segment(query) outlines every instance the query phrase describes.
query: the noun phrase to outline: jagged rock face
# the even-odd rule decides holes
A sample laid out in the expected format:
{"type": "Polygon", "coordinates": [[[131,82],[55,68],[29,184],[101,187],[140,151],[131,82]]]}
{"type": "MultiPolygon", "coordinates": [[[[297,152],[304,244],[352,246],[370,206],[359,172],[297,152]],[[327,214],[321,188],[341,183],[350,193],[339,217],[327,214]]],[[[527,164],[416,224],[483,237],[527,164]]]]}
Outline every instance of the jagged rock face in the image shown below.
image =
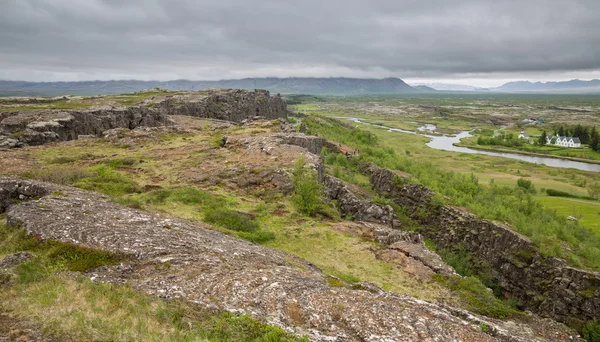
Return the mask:
{"type": "Polygon", "coordinates": [[[49,142],[75,140],[80,136],[99,136],[105,131],[117,128],[131,129],[142,126],[156,127],[170,124],[168,117],[149,109],[134,107],[123,109],[85,110],[77,111],[58,111],[54,110],[42,111],[25,111],[2,120],[0,124],[0,147],[16,147],[26,145],[42,145],[49,142]],[[19,142],[15,143],[10,142],[11,137],[19,142]]]}
{"type": "Polygon", "coordinates": [[[328,175],[324,175],[324,192],[327,199],[337,201],[337,208],[343,217],[351,217],[359,221],[374,222],[379,222],[385,224],[391,225],[394,218],[393,208],[388,205],[382,205],[374,203],[370,201],[360,199],[348,188],[344,182],[334,177],[328,175]]]}
{"type": "Polygon", "coordinates": [[[124,207],[112,202],[105,196],[67,187],[60,187],[39,182],[16,179],[2,179],[0,183],[6,189],[18,189],[0,193],[1,199],[6,200],[17,192],[43,194],[40,199],[15,204],[9,207],[7,217],[8,224],[18,224],[30,234],[36,234],[41,238],[86,245],[90,247],[138,256],[137,262],[99,269],[89,275],[97,281],[126,282],[147,293],[167,298],[180,297],[199,304],[213,307],[217,305],[232,312],[245,313],[262,320],[300,334],[307,334],[313,341],[422,341],[545,341],[545,339],[524,333],[522,329],[507,332],[499,322],[485,320],[460,310],[417,300],[407,296],[389,293],[365,283],[358,289],[330,286],[325,275],[314,266],[290,255],[237,239],[219,232],[207,229],[201,224],[124,207]],[[491,335],[485,334],[478,325],[484,322],[489,325],[491,335]],[[43,193],[26,189],[45,189],[43,193]],[[168,261],[171,267],[160,267],[168,261]]]}
{"type": "Polygon", "coordinates": [[[105,131],[118,128],[132,129],[141,126],[154,127],[174,124],[168,117],[174,115],[183,115],[239,122],[259,117],[268,119],[287,118],[287,106],[280,96],[271,97],[267,91],[257,90],[253,92],[241,90],[211,90],[203,92],[192,92],[181,95],[163,97],[149,100],[138,106],[124,107],[112,107],[108,106],[98,109],[72,110],[52,110],[20,111],[4,113],[0,117],[0,148],[10,148],[31,145],[41,145],[49,142],[74,140],[81,136],[100,136],[105,131]]]}
{"type": "Polygon", "coordinates": [[[522,305],[533,311],[550,316],[562,322],[573,323],[600,318],[600,273],[568,267],[564,261],[550,257],[542,257],[530,240],[505,225],[478,218],[464,209],[451,206],[433,207],[429,200],[434,194],[430,189],[419,185],[403,184],[395,178],[397,174],[369,163],[360,169],[369,175],[374,188],[407,209],[407,213],[424,224],[425,228],[422,233],[436,242],[439,246],[451,249],[463,245],[477,260],[491,264],[500,285],[508,296],[518,299],[522,305]],[[428,214],[425,218],[417,212],[423,208],[428,214]]]}
{"type": "Polygon", "coordinates": [[[269,92],[265,90],[256,90],[253,92],[236,89],[229,89],[227,90],[208,90],[201,93],[202,95],[194,94],[173,96],[154,104],[155,108],[165,115],[182,115],[223,120],[235,122],[240,122],[258,117],[269,119],[287,118],[288,111],[286,103],[279,95],[271,96],[269,92]]]}

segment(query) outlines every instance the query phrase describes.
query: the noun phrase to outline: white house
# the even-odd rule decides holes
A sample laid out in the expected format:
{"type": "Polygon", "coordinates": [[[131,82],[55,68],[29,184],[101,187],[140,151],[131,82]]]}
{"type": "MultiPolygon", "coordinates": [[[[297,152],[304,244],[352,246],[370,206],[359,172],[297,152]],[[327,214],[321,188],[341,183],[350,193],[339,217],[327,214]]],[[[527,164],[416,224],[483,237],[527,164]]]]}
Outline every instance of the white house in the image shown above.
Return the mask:
{"type": "Polygon", "coordinates": [[[555,136],[548,136],[546,137],[547,143],[548,145],[552,144],[552,140],[556,140],[555,141],[553,145],[558,146],[570,148],[579,148],[581,147],[581,143],[579,138],[577,137],[555,136]]]}
{"type": "Polygon", "coordinates": [[[522,139],[529,140],[529,135],[525,131],[521,131],[519,135],[518,136],[519,139],[522,139]]]}

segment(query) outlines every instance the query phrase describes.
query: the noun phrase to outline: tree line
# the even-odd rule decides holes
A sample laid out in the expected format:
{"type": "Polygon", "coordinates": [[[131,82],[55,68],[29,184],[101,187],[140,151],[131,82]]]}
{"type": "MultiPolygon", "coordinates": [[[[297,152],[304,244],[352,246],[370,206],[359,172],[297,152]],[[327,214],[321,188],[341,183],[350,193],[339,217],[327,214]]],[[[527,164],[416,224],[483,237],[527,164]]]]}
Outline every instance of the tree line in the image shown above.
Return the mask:
{"type": "MultiPolygon", "coordinates": [[[[566,126],[562,125],[554,128],[553,136],[568,136],[575,137],[579,138],[582,144],[587,144],[595,151],[600,151],[600,130],[597,129],[596,126],[586,126],[579,124],[578,125],[566,126]]],[[[538,140],[538,145],[546,145],[547,132],[543,130],[542,134],[538,140]]]]}

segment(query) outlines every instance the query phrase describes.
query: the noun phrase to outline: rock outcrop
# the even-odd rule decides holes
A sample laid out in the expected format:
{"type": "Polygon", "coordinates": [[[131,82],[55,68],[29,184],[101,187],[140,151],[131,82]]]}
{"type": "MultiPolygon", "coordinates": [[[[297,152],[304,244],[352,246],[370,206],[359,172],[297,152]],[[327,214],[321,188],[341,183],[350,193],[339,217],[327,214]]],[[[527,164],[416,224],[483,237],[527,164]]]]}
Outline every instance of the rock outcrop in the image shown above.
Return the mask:
{"type": "Polygon", "coordinates": [[[570,267],[563,261],[557,258],[541,256],[536,248],[528,238],[516,232],[506,225],[478,218],[464,209],[452,206],[437,206],[431,200],[435,193],[422,185],[408,184],[401,173],[388,170],[370,164],[362,166],[362,170],[370,176],[370,181],[376,191],[386,196],[405,208],[408,215],[422,223],[425,228],[420,232],[435,241],[438,246],[451,249],[464,246],[476,260],[490,264],[500,285],[507,296],[517,299],[525,307],[535,312],[549,316],[561,322],[578,324],[584,321],[600,318],[600,273],[570,267]]]}
{"type": "MultiPolygon", "coordinates": [[[[126,282],[147,293],[166,298],[182,298],[198,304],[212,307],[217,306],[232,312],[243,313],[302,335],[307,335],[314,341],[457,341],[549,341],[522,327],[484,319],[464,311],[414,299],[408,296],[385,292],[370,284],[362,284],[359,289],[329,285],[328,277],[312,265],[292,256],[254,244],[208,229],[201,224],[124,207],[112,202],[105,196],[76,189],[27,180],[2,178],[1,183],[0,201],[8,204],[12,198],[33,194],[28,189],[46,189],[33,195],[42,197],[8,206],[7,223],[19,226],[42,239],[56,240],[136,256],[137,261],[99,269],[88,275],[95,281],[126,282]],[[488,326],[487,333],[480,328],[481,323],[488,326]],[[170,267],[160,267],[168,262],[170,267]]],[[[561,340],[568,340],[569,336],[563,334],[561,340]]]]}
{"type": "Polygon", "coordinates": [[[280,96],[271,97],[268,91],[258,90],[252,92],[241,90],[209,90],[201,92],[190,92],[174,95],[153,97],[133,106],[105,105],[90,109],[56,110],[47,109],[41,110],[26,110],[1,113],[0,120],[0,148],[10,148],[31,145],[41,145],[49,142],[74,140],[82,136],[101,136],[104,131],[119,128],[131,129],[142,126],[154,127],[174,124],[168,116],[179,115],[225,120],[239,123],[243,121],[258,118],[274,119],[287,117],[287,106],[280,96]]]}
{"type": "Polygon", "coordinates": [[[143,103],[154,108],[164,115],[180,115],[216,119],[241,123],[246,120],[259,119],[270,119],[287,118],[288,111],[286,103],[278,94],[271,97],[269,91],[258,89],[252,92],[238,89],[225,89],[221,90],[213,89],[194,93],[194,92],[171,96],[166,98],[152,99],[143,103]]]}
{"type": "Polygon", "coordinates": [[[334,177],[325,174],[323,182],[325,196],[328,200],[336,202],[336,207],[343,217],[350,217],[358,221],[373,222],[377,222],[389,225],[392,225],[395,216],[392,207],[388,205],[382,205],[363,199],[359,199],[348,187],[344,182],[334,177]]]}

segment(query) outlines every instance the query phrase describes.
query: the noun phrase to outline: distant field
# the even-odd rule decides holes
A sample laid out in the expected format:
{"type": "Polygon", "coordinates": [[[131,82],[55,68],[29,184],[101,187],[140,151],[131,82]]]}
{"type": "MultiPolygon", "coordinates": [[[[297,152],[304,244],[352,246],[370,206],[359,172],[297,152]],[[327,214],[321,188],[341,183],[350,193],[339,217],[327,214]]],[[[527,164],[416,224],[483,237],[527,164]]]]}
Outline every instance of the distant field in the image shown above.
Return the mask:
{"type": "Polygon", "coordinates": [[[579,222],[584,226],[592,229],[596,232],[600,234],[600,203],[567,198],[551,197],[540,197],[538,199],[541,203],[550,208],[555,209],[558,214],[562,216],[577,216],[581,215],[579,222]]]}

